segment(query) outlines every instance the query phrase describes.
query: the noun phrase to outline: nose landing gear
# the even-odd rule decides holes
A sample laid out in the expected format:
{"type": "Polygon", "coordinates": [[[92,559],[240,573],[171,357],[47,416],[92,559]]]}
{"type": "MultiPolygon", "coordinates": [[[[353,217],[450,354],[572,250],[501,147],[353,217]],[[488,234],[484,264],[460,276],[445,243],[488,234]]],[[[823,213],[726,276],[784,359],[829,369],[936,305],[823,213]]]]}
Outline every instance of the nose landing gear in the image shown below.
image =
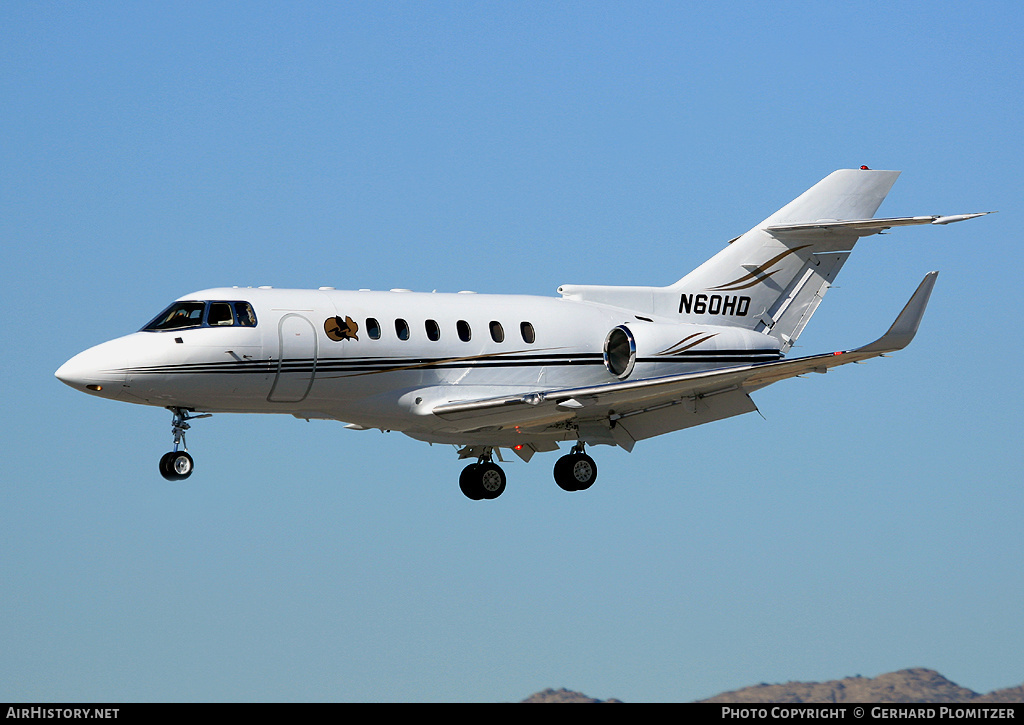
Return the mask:
{"type": "Polygon", "coordinates": [[[159,464],[159,471],[164,478],[169,481],[177,481],[186,479],[191,475],[194,469],[194,460],[187,451],[185,439],[185,431],[191,427],[187,421],[202,418],[211,417],[211,414],[189,415],[189,410],[177,407],[168,408],[173,413],[172,426],[172,433],[174,441],[174,449],[161,457],[159,464]]]}

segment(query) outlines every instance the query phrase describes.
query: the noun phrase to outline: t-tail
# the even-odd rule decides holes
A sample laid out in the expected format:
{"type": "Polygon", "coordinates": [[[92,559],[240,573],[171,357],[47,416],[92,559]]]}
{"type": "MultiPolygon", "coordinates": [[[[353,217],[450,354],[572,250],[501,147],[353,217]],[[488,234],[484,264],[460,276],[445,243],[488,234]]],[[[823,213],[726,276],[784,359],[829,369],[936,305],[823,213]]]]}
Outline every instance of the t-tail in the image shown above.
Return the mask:
{"type": "Polygon", "coordinates": [[[565,297],[616,306],[686,322],[733,326],[765,333],[777,339],[784,353],[798,338],[860,238],[896,226],[920,224],[943,224],[983,215],[929,216],[874,219],[874,214],[901,172],[860,169],[837,170],[750,230],[732,241],[725,249],[669,287],[609,287],[566,285],[558,289],[565,297]]]}

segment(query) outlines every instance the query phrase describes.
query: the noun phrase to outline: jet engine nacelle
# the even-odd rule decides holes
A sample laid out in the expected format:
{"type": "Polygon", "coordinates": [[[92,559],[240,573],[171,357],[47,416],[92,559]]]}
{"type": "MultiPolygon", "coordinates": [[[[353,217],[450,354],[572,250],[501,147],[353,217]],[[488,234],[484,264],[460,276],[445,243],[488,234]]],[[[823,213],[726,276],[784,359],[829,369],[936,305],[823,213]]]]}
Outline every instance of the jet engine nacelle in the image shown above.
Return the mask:
{"type": "Polygon", "coordinates": [[[709,362],[715,368],[778,360],[782,356],[779,340],[761,333],[739,328],[696,324],[672,324],[638,321],[623,324],[611,329],[606,335],[603,346],[603,360],[608,371],[620,379],[647,377],[679,371],[679,364],[693,363],[696,368],[707,370],[709,362]]]}

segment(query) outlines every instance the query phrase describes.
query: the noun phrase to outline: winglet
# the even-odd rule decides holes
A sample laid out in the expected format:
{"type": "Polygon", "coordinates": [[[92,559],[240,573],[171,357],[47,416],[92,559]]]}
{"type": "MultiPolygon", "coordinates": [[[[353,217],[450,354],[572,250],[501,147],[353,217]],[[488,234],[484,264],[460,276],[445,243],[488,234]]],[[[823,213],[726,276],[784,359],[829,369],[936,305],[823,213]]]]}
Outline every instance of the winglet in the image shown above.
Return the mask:
{"type": "Polygon", "coordinates": [[[887,332],[876,341],[850,352],[857,353],[872,353],[879,354],[903,349],[913,340],[922,319],[938,274],[937,270],[928,273],[887,332]]]}

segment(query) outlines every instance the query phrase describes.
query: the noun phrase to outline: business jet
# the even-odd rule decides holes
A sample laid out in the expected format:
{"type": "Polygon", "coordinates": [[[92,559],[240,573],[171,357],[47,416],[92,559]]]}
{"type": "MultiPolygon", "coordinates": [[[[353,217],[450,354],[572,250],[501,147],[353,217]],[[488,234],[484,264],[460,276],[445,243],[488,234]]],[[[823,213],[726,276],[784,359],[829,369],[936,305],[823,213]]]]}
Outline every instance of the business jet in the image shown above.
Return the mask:
{"type": "Polygon", "coordinates": [[[554,480],[565,491],[586,490],[597,480],[597,466],[585,447],[604,444],[631,450],[639,440],[757,410],[750,393],[781,380],[865,360],[904,348],[915,337],[938,272],[928,273],[886,333],[876,341],[855,349],[784,360],[861,237],[908,225],[943,225],[989,214],[872,218],[900,172],[861,168],[836,171],[727,246],[685,277],[667,287],[562,285],[558,297],[391,291],[288,290],[265,287],[208,289],[179,298],[137,332],[95,346],[71,358],[54,373],[65,384],[95,396],[168,409],[172,414],[173,449],[159,460],[159,472],[170,481],[186,479],[195,469],[184,438],[191,421],[217,413],[285,413],[301,419],[336,419],[352,430],[399,431],[419,441],[455,445],[459,458],[470,460],[459,480],[461,491],[473,500],[496,499],[505,489],[502,448],[527,461],[566,442],[572,448],[554,464],[554,480]]]}

